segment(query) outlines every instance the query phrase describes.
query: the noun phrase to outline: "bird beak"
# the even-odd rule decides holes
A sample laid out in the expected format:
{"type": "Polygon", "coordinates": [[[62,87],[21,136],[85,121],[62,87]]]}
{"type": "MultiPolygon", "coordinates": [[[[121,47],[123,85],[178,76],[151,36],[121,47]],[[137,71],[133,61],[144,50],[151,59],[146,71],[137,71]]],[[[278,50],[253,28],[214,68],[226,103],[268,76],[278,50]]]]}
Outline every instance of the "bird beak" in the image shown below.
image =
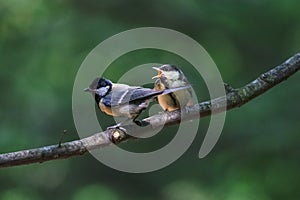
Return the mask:
{"type": "Polygon", "coordinates": [[[95,92],[95,90],[94,89],[86,88],[85,87],[84,92],[95,92]]]}
{"type": "Polygon", "coordinates": [[[159,78],[162,76],[162,70],[157,67],[151,67],[155,70],[159,72],[158,73],[157,75],[152,77],[152,79],[159,78]]]}

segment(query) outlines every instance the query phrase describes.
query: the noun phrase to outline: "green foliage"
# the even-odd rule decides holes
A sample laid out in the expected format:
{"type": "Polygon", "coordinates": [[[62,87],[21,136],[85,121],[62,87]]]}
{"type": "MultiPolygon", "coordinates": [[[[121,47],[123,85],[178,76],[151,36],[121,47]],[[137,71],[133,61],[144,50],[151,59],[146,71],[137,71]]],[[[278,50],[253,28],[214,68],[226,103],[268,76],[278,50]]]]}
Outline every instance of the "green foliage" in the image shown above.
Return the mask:
{"type": "Polygon", "coordinates": [[[35,200],[39,199],[37,195],[34,191],[30,191],[22,189],[11,189],[7,190],[2,193],[1,192],[0,199],[3,200],[35,200]]]}
{"type": "MultiPolygon", "coordinates": [[[[190,36],[203,45],[213,58],[222,74],[224,81],[236,88],[245,84],[300,50],[299,1],[288,0],[242,1],[235,0],[225,1],[185,1],[181,0],[147,1],[132,0],[128,1],[90,1],[68,0],[53,1],[39,0],[35,1],[1,0],[0,5],[0,60],[1,64],[0,83],[1,92],[0,105],[0,145],[1,153],[58,143],[61,134],[64,129],[69,130],[64,140],[72,140],[78,138],[72,119],[71,98],[74,79],[77,71],[85,57],[97,44],[110,36],[131,28],[146,26],[156,26],[174,29],[190,36]]],[[[299,130],[299,73],[287,81],[241,108],[229,112],[222,136],[213,151],[206,158],[199,160],[197,156],[209,119],[202,120],[198,135],[192,146],[180,159],[170,166],[157,172],[145,174],[125,174],[106,167],[88,155],[81,157],[7,169],[0,169],[0,200],[37,199],[72,199],[76,200],[89,199],[204,199],[299,199],[300,193],[297,187],[300,183],[299,170],[300,163],[298,145],[300,141],[299,130]]],[[[107,77],[115,81],[127,70],[137,65],[150,62],[174,63],[180,66],[193,84],[200,100],[208,99],[206,88],[201,78],[186,61],[172,54],[156,50],[147,50],[128,53],[114,62],[106,72],[107,77]]],[[[173,134],[162,134],[151,139],[125,143],[122,147],[141,152],[161,147],[173,138],[173,134]]],[[[171,127],[168,132],[176,131],[176,127],[171,127]]]]}
{"type": "Polygon", "coordinates": [[[114,200],[118,200],[123,198],[119,198],[114,191],[112,191],[104,186],[98,185],[89,185],[85,187],[84,187],[74,194],[74,200],[78,200],[95,199],[101,199],[114,200]]]}

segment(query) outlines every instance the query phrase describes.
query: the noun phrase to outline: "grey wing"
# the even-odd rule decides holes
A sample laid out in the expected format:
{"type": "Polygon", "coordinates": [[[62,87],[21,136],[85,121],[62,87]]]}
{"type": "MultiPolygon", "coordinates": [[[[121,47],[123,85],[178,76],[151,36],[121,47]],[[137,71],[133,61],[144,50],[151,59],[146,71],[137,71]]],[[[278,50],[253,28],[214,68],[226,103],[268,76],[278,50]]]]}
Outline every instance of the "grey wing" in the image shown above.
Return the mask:
{"type": "Polygon", "coordinates": [[[121,91],[112,91],[110,99],[111,101],[111,107],[118,106],[124,104],[130,103],[136,101],[149,99],[156,96],[160,95],[163,91],[159,91],[147,88],[137,87],[130,87],[125,90],[121,91]]]}

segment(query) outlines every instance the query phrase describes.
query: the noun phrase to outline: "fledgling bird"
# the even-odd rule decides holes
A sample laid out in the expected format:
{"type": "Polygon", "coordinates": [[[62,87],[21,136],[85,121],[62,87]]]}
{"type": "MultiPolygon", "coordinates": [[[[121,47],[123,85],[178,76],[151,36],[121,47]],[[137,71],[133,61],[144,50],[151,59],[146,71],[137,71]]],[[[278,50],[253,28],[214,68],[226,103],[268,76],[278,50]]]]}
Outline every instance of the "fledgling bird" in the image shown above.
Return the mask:
{"type": "MultiPolygon", "coordinates": [[[[109,115],[114,116],[121,116],[126,117],[131,120],[138,125],[142,126],[142,123],[136,119],[143,110],[147,108],[152,101],[159,95],[166,94],[180,90],[186,89],[188,87],[181,87],[172,89],[158,90],[136,86],[131,86],[124,84],[119,84],[113,83],[108,79],[97,77],[85,91],[91,92],[94,96],[96,102],[101,111],[109,115]]],[[[113,127],[118,127],[121,123],[113,127]]]]}
{"type": "MultiPolygon", "coordinates": [[[[179,87],[190,86],[191,85],[190,84],[185,76],[182,71],[175,66],[169,64],[165,64],[159,67],[154,67],[152,68],[158,71],[158,75],[157,75],[151,78],[157,78],[154,85],[154,89],[160,91],[162,90],[175,88],[179,87]]],[[[157,97],[159,103],[163,110],[167,111],[171,111],[179,109],[193,104],[192,98],[193,98],[192,94],[192,90],[191,87],[188,87],[188,88],[170,93],[166,94],[163,94],[157,97]]]]}

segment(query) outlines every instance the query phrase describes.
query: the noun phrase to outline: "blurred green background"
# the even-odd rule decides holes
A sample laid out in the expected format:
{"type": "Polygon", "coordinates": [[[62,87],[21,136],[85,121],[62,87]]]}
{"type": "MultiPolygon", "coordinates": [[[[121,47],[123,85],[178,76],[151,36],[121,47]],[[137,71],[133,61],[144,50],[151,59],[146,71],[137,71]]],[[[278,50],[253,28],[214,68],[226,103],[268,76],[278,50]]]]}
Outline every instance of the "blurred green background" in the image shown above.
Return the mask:
{"type": "MultiPolygon", "coordinates": [[[[1,0],[0,5],[0,59],[1,67],[0,80],[1,96],[0,147],[1,153],[36,147],[58,143],[62,130],[67,129],[66,141],[78,138],[73,122],[71,103],[72,89],[76,73],[88,53],[103,40],[122,31],[133,28],[151,26],[170,28],[188,35],[204,46],[217,64],[225,82],[229,83],[234,87],[239,87],[254,79],[261,73],[279,64],[300,50],[300,30],[299,15],[300,1],[290,0],[284,1],[280,0],[218,1],[179,0],[149,1],[129,0],[98,1],[62,0],[47,1],[43,0],[1,0]]],[[[197,200],[206,199],[211,200],[224,199],[228,200],[251,199],[300,199],[300,193],[300,153],[298,149],[300,141],[299,106],[300,97],[299,90],[300,73],[240,108],[228,112],[225,127],[220,139],[211,153],[203,159],[198,159],[198,153],[209,118],[202,121],[203,125],[189,150],[173,164],[159,171],[143,174],[128,174],[111,169],[100,163],[90,155],[32,165],[0,169],[0,200],[71,199],[75,200],[94,199],[139,199],[144,200],[153,199],[176,200],[186,199],[197,200]]],[[[122,66],[130,67],[149,62],[167,62],[175,64],[182,64],[180,60],[159,51],[137,53],[114,63],[114,67],[107,77],[115,81],[120,75],[122,66]]],[[[123,146],[131,149],[164,145],[157,143],[171,139],[172,132],[176,132],[176,127],[170,127],[161,139],[129,141],[123,146]]],[[[194,85],[199,80],[187,71],[187,76],[194,85]]],[[[207,99],[207,95],[200,96],[201,101],[207,99]]]]}

